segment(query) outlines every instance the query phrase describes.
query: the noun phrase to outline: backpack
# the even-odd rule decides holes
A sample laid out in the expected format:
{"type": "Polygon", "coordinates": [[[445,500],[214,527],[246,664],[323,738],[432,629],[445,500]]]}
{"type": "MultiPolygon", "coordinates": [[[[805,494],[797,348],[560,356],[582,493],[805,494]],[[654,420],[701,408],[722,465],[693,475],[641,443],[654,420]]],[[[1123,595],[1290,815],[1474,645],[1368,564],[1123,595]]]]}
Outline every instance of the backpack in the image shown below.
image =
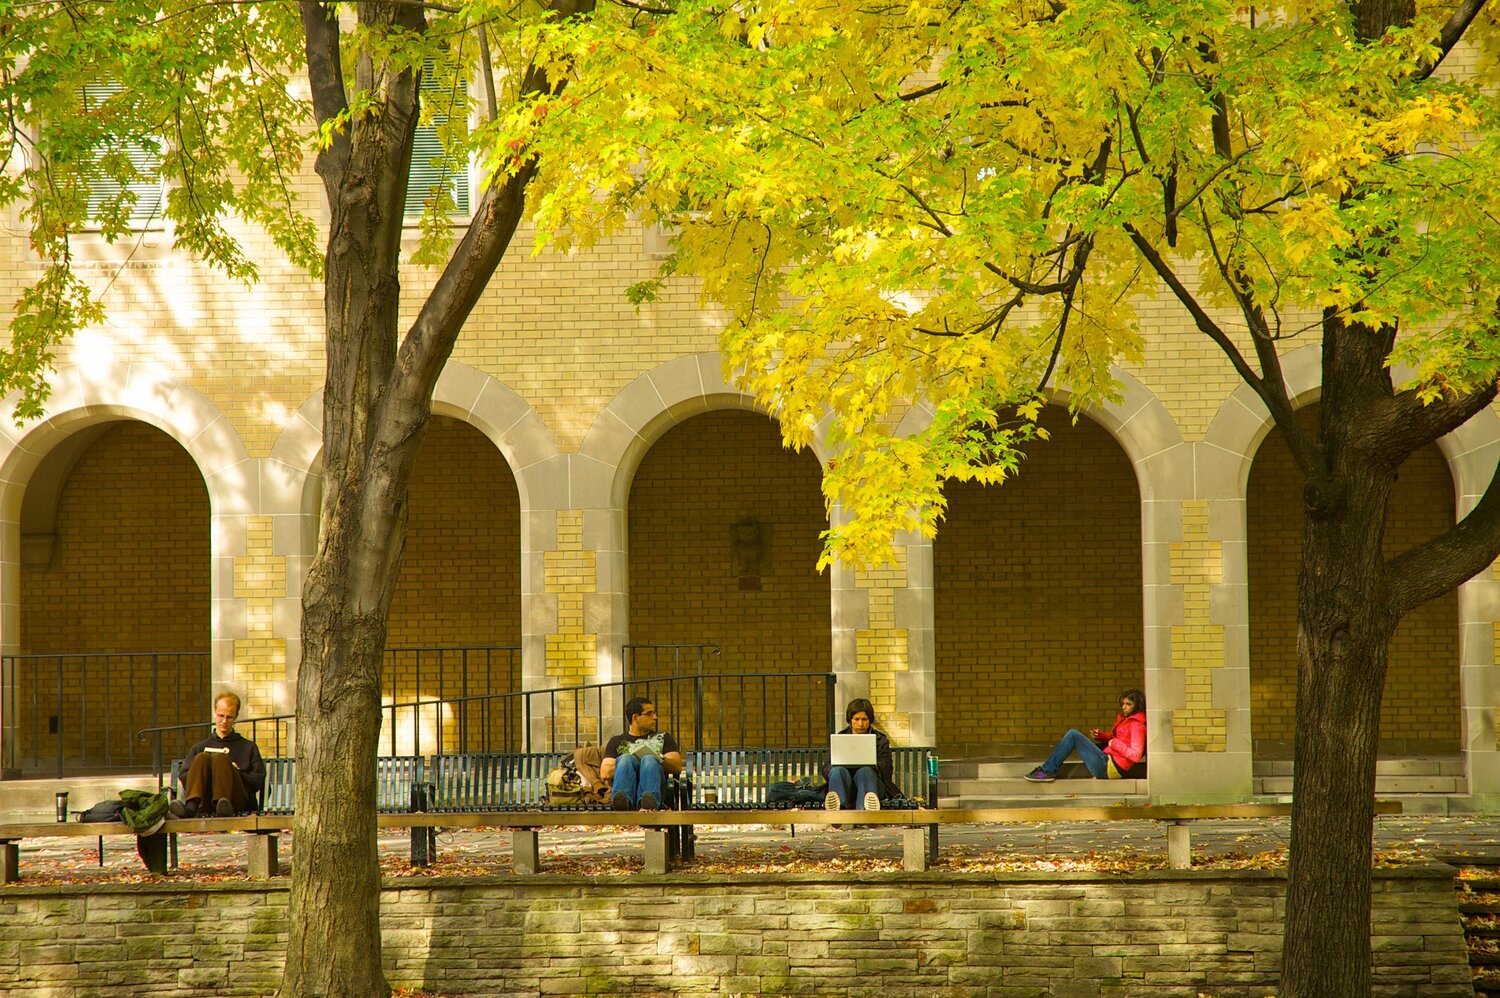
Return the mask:
{"type": "Polygon", "coordinates": [[[101,822],[117,822],[121,821],[122,812],[126,805],[124,800],[116,798],[99,802],[79,813],[78,818],[80,822],[94,823],[101,822]]]}
{"type": "Polygon", "coordinates": [[[608,798],[608,788],[603,786],[596,788],[588,787],[579,773],[570,754],[562,762],[547,773],[545,779],[545,803],[551,806],[586,806],[605,803],[608,798]]]}

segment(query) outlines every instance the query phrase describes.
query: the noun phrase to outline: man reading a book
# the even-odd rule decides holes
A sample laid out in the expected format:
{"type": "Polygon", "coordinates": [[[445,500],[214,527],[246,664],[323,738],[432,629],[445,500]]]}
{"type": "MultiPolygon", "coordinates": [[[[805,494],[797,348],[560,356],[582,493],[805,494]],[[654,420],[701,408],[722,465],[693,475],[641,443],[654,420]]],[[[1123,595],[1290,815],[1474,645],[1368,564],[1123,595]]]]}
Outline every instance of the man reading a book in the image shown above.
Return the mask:
{"type": "Polygon", "coordinates": [[[627,731],[612,737],[605,745],[599,772],[602,779],[611,783],[613,809],[623,811],[635,810],[654,811],[660,807],[664,775],[681,773],[684,766],[684,759],[674,738],[670,732],[657,732],[658,718],[652,701],[637,697],[626,703],[627,731]]]}
{"type": "Polygon", "coordinates": [[[187,754],[182,765],[184,799],[171,802],[170,813],[176,818],[209,817],[228,817],[253,810],[265,783],[266,769],[258,748],[253,742],[233,731],[241,706],[240,698],[232,692],[222,692],[214,700],[213,718],[214,732],[210,737],[194,745],[187,754]]]}

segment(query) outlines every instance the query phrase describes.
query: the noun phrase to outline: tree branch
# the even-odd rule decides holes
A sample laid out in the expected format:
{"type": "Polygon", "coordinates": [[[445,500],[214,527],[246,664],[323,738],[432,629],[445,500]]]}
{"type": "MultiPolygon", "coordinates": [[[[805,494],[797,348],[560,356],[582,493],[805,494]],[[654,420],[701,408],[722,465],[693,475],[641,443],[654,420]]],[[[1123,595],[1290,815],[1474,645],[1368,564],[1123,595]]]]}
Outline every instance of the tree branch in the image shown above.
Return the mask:
{"type": "Polygon", "coordinates": [[[1493,560],[1492,554],[1500,545],[1500,464],[1496,470],[1478,504],[1458,523],[1441,535],[1390,560],[1387,565],[1390,611],[1397,616],[1404,616],[1422,604],[1443,594],[1487,568],[1493,560]]]}
{"type": "MultiPolygon", "coordinates": [[[[299,6],[305,36],[308,74],[316,120],[320,127],[332,121],[348,110],[340,56],[340,33],[335,6],[310,0],[303,0],[299,6]]],[[[347,130],[336,130],[329,136],[330,144],[318,158],[328,157],[329,165],[339,169],[346,165],[352,150],[351,139],[347,130]]]]}
{"type": "Polygon", "coordinates": [[[1493,383],[1479,391],[1446,394],[1438,399],[1424,403],[1415,390],[1402,391],[1372,412],[1373,417],[1364,424],[1360,435],[1382,445],[1382,449],[1400,447],[1402,458],[1452,431],[1489,406],[1497,396],[1500,387],[1493,383]]]}
{"type": "Polygon", "coordinates": [[[1442,55],[1430,65],[1419,71],[1416,78],[1423,81],[1431,76],[1446,57],[1461,39],[1476,16],[1485,7],[1487,0],[1460,0],[1458,6],[1440,30],[1437,43],[1442,55]]]}

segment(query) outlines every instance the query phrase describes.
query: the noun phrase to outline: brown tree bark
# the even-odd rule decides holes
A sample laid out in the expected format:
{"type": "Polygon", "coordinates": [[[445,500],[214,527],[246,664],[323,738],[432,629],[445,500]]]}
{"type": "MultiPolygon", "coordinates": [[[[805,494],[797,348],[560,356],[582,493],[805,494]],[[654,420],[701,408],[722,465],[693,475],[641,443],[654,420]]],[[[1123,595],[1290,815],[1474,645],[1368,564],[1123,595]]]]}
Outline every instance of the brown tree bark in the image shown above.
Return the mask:
{"type": "Polygon", "coordinates": [[[1385,365],[1396,336],[1393,329],[1354,325],[1331,313],[1324,316],[1321,422],[1304,490],[1305,520],[1298,589],[1299,661],[1294,788],[1287,909],[1280,994],[1284,998],[1365,998],[1371,987],[1370,905],[1374,790],[1380,714],[1389,642],[1401,619],[1423,602],[1455,587],[1487,566],[1500,551],[1500,491],[1494,484],[1463,522],[1426,544],[1388,560],[1381,550],[1388,503],[1402,463],[1415,451],[1462,424],[1494,400],[1495,387],[1423,406],[1412,392],[1395,392],[1385,365]]]}
{"type": "MultiPolygon", "coordinates": [[[[373,108],[335,132],[314,163],[331,209],[324,287],[326,363],[323,426],[324,489],[318,550],[303,589],[303,657],[297,677],[297,794],[287,956],[280,995],[388,997],[381,961],[375,767],[381,722],[380,675],[390,601],[399,573],[406,528],[406,489],[415,455],[430,414],[433,388],[467,319],[508,247],[523,214],[525,191],[535,171],[530,163],[484,191],[461,241],[404,335],[399,332],[401,243],[407,179],[418,112],[419,78],[359,56],[352,87],[378,96],[373,108]]],[[[303,0],[301,7],[313,103],[320,124],[336,120],[349,107],[340,30],[333,4],[303,0]]],[[[365,28],[424,33],[427,21],[422,4],[395,0],[357,4],[357,17],[365,28]]],[[[544,73],[533,66],[521,78],[522,97],[552,90],[544,73]]],[[[559,16],[592,10],[591,0],[556,0],[549,6],[559,16]]]]}

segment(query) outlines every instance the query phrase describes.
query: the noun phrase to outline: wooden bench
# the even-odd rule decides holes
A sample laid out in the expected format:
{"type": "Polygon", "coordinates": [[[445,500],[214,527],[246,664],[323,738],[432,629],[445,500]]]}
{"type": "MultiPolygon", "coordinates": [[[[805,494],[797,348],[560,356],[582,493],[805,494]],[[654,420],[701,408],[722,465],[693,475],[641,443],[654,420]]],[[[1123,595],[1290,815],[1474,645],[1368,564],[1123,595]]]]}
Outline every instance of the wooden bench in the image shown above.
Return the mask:
{"type": "MultiPolygon", "coordinates": [[[[512,832],[513,868],[520,875],[540,872],[538,829],[575,826],[633,828],[642,830],[646,873],[661,874],[671,869],[670,831],[699,825],[824,826],[901,828],[903,836],[903,868],[918,873],[937,858],[930,853],[928,831],[943,825],[1135,820],[1151,820],[1167,824],[1168,867],[1183,870],[1191,866],[1190,824],[1200,820],[1285,817],[1291,814],[1291,804],[1172,805],[886,810],[875,812],[758,809],[699,811],[616,812],[605,810],[566,810],[384,813],[376,816],[379,827],[431,830],[438,828],[507,829],[512,832]]],[[[289,815],[263,815],[169,821],[167,832],[247,832],[247,869],[252,878],[272,877],[277,871],[277,835],[291,828],[289,815]]],[[[31,838],[134,834],[124,823],[75,823],[31,822],[0,824],[0,884],[19,879],[19,842],[31,838]]],[[[1381,816],[1403,813],[1400,802],[1377,801],[1373,812],[1381,816]]]]}

